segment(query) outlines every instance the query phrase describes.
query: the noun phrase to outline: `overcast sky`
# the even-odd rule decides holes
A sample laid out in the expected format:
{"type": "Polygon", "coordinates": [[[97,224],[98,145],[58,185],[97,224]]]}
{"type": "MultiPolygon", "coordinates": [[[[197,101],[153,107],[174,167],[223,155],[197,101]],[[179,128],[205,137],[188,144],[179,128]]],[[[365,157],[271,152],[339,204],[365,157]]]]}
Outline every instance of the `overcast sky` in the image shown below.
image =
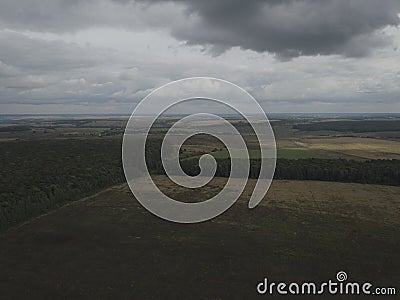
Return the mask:
{"type": "Polygon", "coordinates": [[[251,0],[178,0],[174,1],[152,0],[135,1],[121,0],[0,0],[0,113],[130,113],[137,102],[155,88],[172,80],[194,76],[209,76],[228,80],[244,88],[256,98],[267,112],[400,112],[400,0],[251,0]]]}

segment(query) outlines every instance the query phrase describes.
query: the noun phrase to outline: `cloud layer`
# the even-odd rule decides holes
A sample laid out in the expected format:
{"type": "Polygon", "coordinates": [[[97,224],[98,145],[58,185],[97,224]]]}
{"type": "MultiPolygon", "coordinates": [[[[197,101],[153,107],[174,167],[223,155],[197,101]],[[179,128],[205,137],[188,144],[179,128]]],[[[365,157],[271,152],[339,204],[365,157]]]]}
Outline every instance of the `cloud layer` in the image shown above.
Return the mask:
{"type": "Polygon", "coordinates": [[[164,1],[160,0],[26,0],[18,1],[4,0],[0,2],[0,109],[2,113],[27,112],[127,112],[151,90],[169,81],[190,76],[212,76],[229,80],[247,89],[263,104],[267,111],[400,111],[400,51],[400,32],[399,25],[400,1],[396,0],[281,0],[250,1],[232,0],[205,1],[189,0],[164,1]]]}
{"type": "Polygon", "coordinates": [[[0,6],[1,25],[38,31],[59,32],[76,31],[92,27],[105,26],[135,30],[146,28],[167,28],[174,37],[189,44],[206,46],[216,55],[232,47],[238,47],[255,51],[275,53],[280,58],[289,58],[304,55],[320,55],[338,54],[355,57],[368,55],[371,49],[384,46],[390,43],[390,39],[382,34],[380,30],[388,26],[397,26],[399,22],[400,2],[396,0],[335,0],[331,1],[319,0],[256,0],[252,1],[232,0],[205,1],[191,0],[166,1],[162,0],[141,0],[137,2],[126,0],[95,0],[24,0],[20,1],[4,0],[0,6]]]}

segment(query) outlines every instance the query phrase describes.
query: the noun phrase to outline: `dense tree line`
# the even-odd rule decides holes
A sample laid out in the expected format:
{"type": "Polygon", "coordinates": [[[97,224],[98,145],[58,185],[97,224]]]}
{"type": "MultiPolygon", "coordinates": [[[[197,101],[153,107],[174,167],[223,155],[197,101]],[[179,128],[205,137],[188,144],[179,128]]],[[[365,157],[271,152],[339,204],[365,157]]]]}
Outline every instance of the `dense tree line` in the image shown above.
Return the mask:
{"type": "Polygon", "coordinates": [[[394,185],[400,185],[400,160],[375,160],[361,161],[338,159],[310,159],[298,160],[278,159],[275,177],[277,179],[292,179],[313,180],[349,182],[375,184],[394,185]]]}
{"type": "Polygon", "coordinates": [[[356,133],[365,132],[373,132],[396,131],[400,131],[400,120],[360,120],[356,121],[332,121],[316,122],[301,124],[293,125],[293,128],[304,131],[321,131],[325,130],[327,131],[350,132],[358,132],[356,133]]]}
{"type": "MultiPolygon", "coordinates": [[[[275,179],[313,180],[348,182],[390,185],[400,185],[400,160],[377,160],[361,161],[338,159],[318,159],[312,158],[310,159],[278,159],[274,176],[275,179]]],[[[230,173],[230,159],[217,159],[218,164],[216,176],[223,177],[228,177],[230,173]]],[[[182,167],[188,175],[197,175],[200,171],[197,160],[186,160],[182,162],[182,167]]],[[[250,178],[258,178],[260,167],[260,160],[256,159],[252,159],[250,163],[250,178]]],[[[244,160],[242,164],[247,164],[244,160]]]]}
{"type": "Polygon", "coordinates": [[[121,144],[120,140],[75,140],[53,139],[55,140],[24,141],[0,143],[0,160],[1,164],[0,175],[0,229],[5,229],[42,213],[52,208],[94,193],[108,186],[124,180],[120,160],[121,144]]]}

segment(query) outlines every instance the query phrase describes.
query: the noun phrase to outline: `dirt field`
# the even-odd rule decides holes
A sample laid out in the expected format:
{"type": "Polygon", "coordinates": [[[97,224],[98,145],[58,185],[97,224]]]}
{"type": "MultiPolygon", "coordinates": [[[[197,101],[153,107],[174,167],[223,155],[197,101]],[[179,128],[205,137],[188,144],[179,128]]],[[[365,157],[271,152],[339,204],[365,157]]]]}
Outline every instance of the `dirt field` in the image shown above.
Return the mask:
{"type": "MultiPolygon", "coordinates": [[[[2,299],[108,299],[113,297],[119,299],[242,299],[258,298],[255,285],[265,277],[273,281],[326,281],[335,278],[336,273],[341,270],[346,271],[350,279],[362,282],[369,281],[378,286],[396,286],[400,281],[400,187],[308,181],[274,181],[266,199],[255,209],[249,210],[246,203],[251,189],[246,190],[240,200],[224,214],[210,221],[198,224],[186,225],[171,223],[155,217],[138,204],[125,184],[113,187],[93,196],[71,204],[6,233],[0,237],[0,294],[2,299]]],[[[177,199],[194,201],[215,193],[223,186],[224,179],[214,179],[208,188],[198,193],[178,189],[161,175],[157,180],[167,192],[174,195],[177,199]]],[[[337,295],[334,299],[352,299],[337,295]]]]}

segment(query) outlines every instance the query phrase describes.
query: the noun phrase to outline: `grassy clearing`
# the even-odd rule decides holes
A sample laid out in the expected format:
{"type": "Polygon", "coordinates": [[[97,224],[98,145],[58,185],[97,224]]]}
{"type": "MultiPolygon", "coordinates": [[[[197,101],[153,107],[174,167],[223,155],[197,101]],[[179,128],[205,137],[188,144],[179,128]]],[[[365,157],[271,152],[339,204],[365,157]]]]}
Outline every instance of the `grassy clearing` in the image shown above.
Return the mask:
{"type": "MultiPolygon", "coordinates": [[[[294,159],[320,158],[327,158],[327,156],[320,154],[308,149],[300,148],[278,148],[277,151],[277,158],[294,159]]],[[[220,159],[229,158],[229,152],[225,150],[223,151],[219,151],[211,153],[215,158],[220,159]]],[[[251,159],[257,159],[261,158],[261,152],[258,150],[249,150],[249,155],[251,159]]]]}
{"type": "Polygon", "coordinates": [[[278,148],[277,150],[278,158],[293,159],[299,159],[318,158],[327,158],[327,156],[315,152],[311,150],[300,148],[278,148]]]}

